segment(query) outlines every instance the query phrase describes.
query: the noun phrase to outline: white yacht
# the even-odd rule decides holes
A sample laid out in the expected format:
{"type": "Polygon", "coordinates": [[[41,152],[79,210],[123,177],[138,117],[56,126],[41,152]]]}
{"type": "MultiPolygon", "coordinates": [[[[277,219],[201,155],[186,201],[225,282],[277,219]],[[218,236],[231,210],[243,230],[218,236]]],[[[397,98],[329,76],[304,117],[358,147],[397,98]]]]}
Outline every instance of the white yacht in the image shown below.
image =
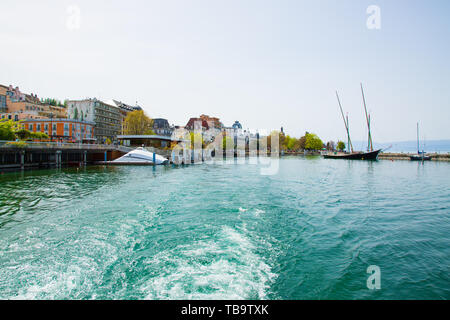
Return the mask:
{"type": "Polygon", "coordinates": [[[154,164],[158,165],[167,164],[169,160],[162,156],[152,152],[150,152],[141,147],[139,147],[134,150],[115,160],[111,162],[119,164],[121,163],[126,164],[154,164]]]}

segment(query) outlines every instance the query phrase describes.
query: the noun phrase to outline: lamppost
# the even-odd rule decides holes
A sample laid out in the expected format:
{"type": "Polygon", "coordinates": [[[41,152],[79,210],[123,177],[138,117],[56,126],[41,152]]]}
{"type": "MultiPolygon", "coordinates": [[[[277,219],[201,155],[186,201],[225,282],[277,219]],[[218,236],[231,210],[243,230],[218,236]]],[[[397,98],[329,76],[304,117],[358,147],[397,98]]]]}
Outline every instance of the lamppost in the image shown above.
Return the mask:
{"type": "Polygon", "coordinates": [[[54,114],[53,116],[53,112],[50,112],[50,113],[49,117],[50,115],[51,125],[51,142],[53,142],[54,133],[53,128],[52,121],[54,114]]]}

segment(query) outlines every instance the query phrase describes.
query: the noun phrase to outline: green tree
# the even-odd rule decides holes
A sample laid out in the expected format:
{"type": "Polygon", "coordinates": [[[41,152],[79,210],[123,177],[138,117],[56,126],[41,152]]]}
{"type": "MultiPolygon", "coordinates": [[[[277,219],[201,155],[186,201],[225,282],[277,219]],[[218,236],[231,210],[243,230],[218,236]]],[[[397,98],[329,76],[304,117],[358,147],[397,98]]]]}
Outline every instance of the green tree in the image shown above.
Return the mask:
{"type": "Polygon", "coordinates": [[[152,129],[153,124],[153,120],[146,115],[143,110],[138,110],[128,113],[128,114],[124,121],[124,134],[133,135],[144,135],[147,131],[152,129]]]}
{"type": "Polygon", "coordinates": [[[15,132],[17,128],[15,122],[11,120],[7,120],[7,121],[2,120],[1,122],[0,120],[0,140],[4,140],[11,141],[16,139],[15,132]]]}
{"type": "MultiPolygon", "coordinates": [[[[298,140],[299,149],[301,150],[305,150],[306,148],[306,136],[307,135],[303,136],[298,140]]],[[[308,134],[308,132],[305,133],[308,134]]]]}
{"type": "Polygon", "coordinates": [[[346,147],[346,144],[344,142],[340,141],[338,141],[336,149],[339,151],[343,151],[346,147]]]}
{"type": "Polygon", "coordinates": [[[17,137],[21,140],[25,140],[30,138],[31,136],[31,132],[29,130],[25,129],[21,129],[15,132],[15,133],[17,137]]]}
{"type": "Polygon", "coordinates": [[[64,107],[64,104],[59,100],[52,98],[48,98],[44,99],[41,99],[41,102],[45,104],[53,106],[57,106],[64,107]]]}
{"type": "Polygon", "coordinates": [[[321,139],[315,134],[311,133],[307,133],[305,136],[306,138],[305,149],[308,150],[321,150],[323,147],[323,143],[321,139]]]}
{"type": "Polygon", "coordinates": [[[295,151],[299,149],[299,139],[294,138],[296,137],[291,137],[288,135],[287,134],[285,138],[284,145],[286,150],[295,151]]]}

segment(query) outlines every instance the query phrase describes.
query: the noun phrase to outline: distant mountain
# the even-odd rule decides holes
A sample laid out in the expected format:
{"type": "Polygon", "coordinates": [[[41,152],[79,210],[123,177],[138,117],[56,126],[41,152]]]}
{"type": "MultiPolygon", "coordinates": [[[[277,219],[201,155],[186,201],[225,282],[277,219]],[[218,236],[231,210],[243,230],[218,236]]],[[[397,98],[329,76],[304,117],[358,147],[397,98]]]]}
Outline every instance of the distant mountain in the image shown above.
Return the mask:
{"type": "MultiPolygon", "coordinates": [[[[417,141],[403,141],[401,142],[390,142],[382,143],[374,142],[374,149],[387,149],[386,152],[400,152],[417,153],[417,141]]],[[[443,153],[450,152],[450,140],[429,140],[425,141],[420,141],[420,151],[424,150],[425,152],[432,153],[436,152],[443,153]]],[[[354,141],[352,143],[355,150],[363,150],[367,149],[367,141],[354,141]]]]}

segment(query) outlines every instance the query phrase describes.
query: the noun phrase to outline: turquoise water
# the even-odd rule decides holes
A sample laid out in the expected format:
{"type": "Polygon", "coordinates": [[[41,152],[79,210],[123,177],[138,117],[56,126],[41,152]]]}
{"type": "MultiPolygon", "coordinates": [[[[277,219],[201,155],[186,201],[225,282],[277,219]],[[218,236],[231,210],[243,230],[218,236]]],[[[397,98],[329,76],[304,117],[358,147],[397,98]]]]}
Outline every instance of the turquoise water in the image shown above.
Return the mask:
{"type": "Polygon", "coordinates": [[[1,174],[0,179],[0,299],[231,299],[450,299],[450,164],[430,162],[423,165],[406,161],[353,162],[315,158],[283,158],[277,175],[262,176],[257,165],[194,165],[181,167],[96,167],[1,174]],[[368,265],[378,265],[381,271],[381,290],[369,290],[366,286],[368,265]]]}

